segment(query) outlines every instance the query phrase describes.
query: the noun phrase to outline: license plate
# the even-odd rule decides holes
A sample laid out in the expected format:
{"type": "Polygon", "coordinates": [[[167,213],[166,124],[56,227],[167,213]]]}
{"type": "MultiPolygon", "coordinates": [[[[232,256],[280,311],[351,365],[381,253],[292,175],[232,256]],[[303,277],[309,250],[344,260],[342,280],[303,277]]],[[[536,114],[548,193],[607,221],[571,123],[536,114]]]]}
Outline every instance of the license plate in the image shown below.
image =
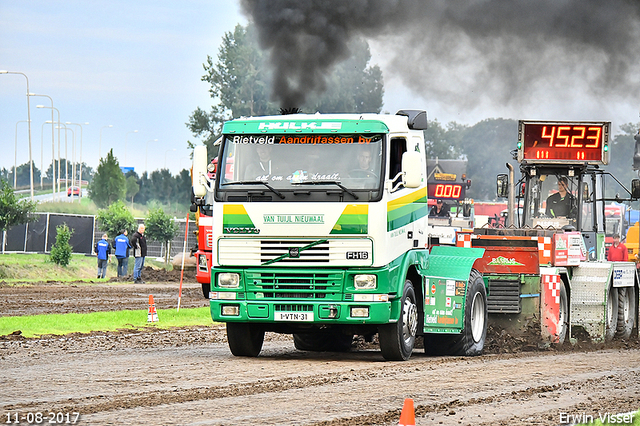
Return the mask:
{"type": "Polygon", "coordinates": [[[310,322],[314,320],[313,312],[274,312],[274,320],[279,321],[297,321],[310,322]]]}

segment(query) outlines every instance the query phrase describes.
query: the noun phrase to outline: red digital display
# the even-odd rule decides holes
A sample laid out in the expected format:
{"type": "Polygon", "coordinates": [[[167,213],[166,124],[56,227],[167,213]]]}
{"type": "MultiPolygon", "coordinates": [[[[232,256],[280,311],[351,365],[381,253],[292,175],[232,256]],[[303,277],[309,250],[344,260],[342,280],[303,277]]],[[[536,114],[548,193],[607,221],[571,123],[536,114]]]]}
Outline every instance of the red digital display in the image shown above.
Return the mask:
{"type": "Polygon", "coordinates": [[[465,185],[458,183],[444,183],[428,182],[428,198],[433,199],[441,199],[460,200],[464,199],[465,195],[465,185]]]}
{"type": "Polygon", "coordinates": [[[520,121],[520,159],[529,162],[553,162],[606,163],[605,153],[608,140],[608,134],[609,124],[605,122],[567,123],[551,122],[545,123],[520,121]]]}

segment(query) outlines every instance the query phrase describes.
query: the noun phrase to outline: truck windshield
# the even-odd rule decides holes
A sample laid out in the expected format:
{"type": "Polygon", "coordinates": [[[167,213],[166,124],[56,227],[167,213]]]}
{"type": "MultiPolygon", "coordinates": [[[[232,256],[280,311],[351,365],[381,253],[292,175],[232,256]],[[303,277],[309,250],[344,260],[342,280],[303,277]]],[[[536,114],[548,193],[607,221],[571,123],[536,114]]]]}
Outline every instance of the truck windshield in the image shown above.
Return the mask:
{"type": "Polygon", "coordinates": [[[284,193],[288,191],[319,191],[336,190],[348,192],[367,191],[377,192],[381,187],[383,146],[384,134],[286,134],[280,135],[264,134],[244,135],[226,135],[222,144],[221,166],[219,170],[219,191],[255,191],[257,187],[265,188],[264,182],[277,191],[284,193]]]}

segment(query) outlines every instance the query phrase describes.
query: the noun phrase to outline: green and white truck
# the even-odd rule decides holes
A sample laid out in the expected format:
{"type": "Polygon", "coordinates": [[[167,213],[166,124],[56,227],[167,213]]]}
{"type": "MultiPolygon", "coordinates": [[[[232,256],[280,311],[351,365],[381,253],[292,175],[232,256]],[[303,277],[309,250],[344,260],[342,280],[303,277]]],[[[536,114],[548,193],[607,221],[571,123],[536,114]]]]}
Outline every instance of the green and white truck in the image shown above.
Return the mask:
{"type": "Polygon", "coordinates": [[[193,171],[194,205],[210,207],[213,217],[210,305],[213,321],[226,323],[229,348],[235,356],[256,356],[261,352],[265,331],[293,334],[296,349],[314,351],[348,351],[356,334],[371,340],[377,334],[383,357],[388,360],[406,360],[411,356],[417,336],[424,336],[425,352],[473,355],[482,353],[487,329],[487,290],[481,275],[472,266],[483,254],[484,249],[447,246],[428,247],[427,171],[423,130],[428,126],[425,111],[403,110],[394,115],[362,114],[301,114],[240,118],[224,123],[215,181],[207,178],[208,159],[205,146],[195,148],[193,171]]]}

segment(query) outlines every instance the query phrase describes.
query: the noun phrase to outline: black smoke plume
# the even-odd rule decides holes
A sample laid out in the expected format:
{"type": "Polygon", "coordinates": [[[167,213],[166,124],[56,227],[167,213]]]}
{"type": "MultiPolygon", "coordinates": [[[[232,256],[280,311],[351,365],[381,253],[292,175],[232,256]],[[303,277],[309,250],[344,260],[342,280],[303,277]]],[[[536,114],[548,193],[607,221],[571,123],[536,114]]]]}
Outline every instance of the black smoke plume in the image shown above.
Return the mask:
{"type": "Polygon", "coordinates": [[[640,2],[636,0],[377,0],[241,0],[243,10],[257,26],[262,48],[269,50],[275,78],[274,95],[285,108],[303,105],[306,92],[323,90],[326,76],[334,65],[349,55],[347,45],[352,36],[362,36],[379,44],[388,56],[389,70],[415,92],[427,99],[433,98],[465,108],[472,108],[483,102],[505,105],[527,102],[543,103],[553,96],[561,97],[589,95],[595,101],[606,96],[640,100],[640,2]],[[542,93],[548,98],[533,98],[542,93]]]}

